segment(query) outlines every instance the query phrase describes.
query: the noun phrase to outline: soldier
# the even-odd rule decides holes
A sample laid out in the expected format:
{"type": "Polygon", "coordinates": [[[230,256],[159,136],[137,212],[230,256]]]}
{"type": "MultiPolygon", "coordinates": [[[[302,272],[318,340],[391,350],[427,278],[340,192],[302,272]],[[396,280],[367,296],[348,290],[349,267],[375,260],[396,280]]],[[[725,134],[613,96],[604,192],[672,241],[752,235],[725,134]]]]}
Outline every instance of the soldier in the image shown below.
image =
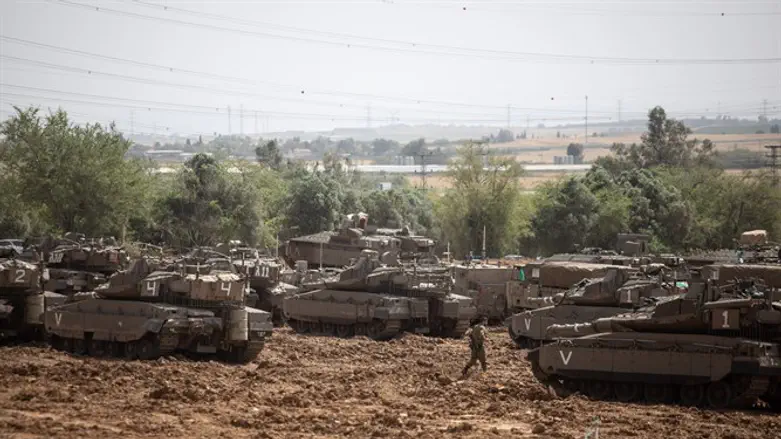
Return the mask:
{"type": "Polygon", "coordinates": [[[462,375],[465,377],[471,367],[477,364],[478,359],[484,373],[486,370],[486,358],[485,345],[487,333],[486,332],[487,318],[483,317],[478,324],[474,325],[466,334],[469,339],[471,354],[470,360],[465,367],[462,375]]]}

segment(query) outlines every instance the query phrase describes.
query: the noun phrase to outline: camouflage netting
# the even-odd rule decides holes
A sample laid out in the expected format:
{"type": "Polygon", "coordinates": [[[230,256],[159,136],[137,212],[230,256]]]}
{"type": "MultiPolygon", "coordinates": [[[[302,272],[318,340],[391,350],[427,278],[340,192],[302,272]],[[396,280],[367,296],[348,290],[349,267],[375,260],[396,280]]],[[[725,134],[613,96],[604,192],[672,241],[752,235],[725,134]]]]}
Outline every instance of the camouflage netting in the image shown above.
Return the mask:
{"type": "MultiPolygon", "coordinates": [[[[599,264],[573,263],[569,262],[567,263],[547,262],[540,267],[540,284],[547,287],[564,288],[569,288],[584,279],[590,279],[604,276],[609,268],[616,268],[616,266],[599,264]]],[[[525,274],[528,280],[534,273],[528,272],[525,274]]],[[[625,267],[617,267],[621,269],[630,269],[625,267]]]]}
{"type": "Polygon", "coordinates": [[[713,279],[715,270],[718,270],[718,285],[724,285],[736,279],[745,279],[754,278],[763,280],[768,286],[772,287],[781,288],[781,266],[771,265],[736,264],[734,265],[711,265],[702,268],[702,277],[706,279],[713,279]]]}

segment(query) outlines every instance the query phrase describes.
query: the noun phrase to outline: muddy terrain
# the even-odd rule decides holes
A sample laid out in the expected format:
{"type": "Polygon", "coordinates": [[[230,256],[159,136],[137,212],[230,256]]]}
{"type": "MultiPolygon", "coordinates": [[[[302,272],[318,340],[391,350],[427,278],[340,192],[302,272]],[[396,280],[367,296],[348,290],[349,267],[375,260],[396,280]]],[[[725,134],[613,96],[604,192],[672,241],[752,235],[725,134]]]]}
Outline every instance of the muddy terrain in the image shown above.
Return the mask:
{"type": "Polygon", "coordinates": [[[687,408],[587,401],[579,396],[557,401],[533,380],[524,352],[513,347],[503,329],[491,332],[488,373],[473,372],[465,381],[460,379],[461,370],[468,357],[467,340],[455,341],[407,335],[391,342],[299,336],[286,329],[277,330],[259,359],[250,365],[238,366],[173,357],[151,362],[130,362],[73,357],[44,347],[20,346],[0,348],[0,437],[102,437],[144,438],[153,437],[211,438],[355,437],[432,438],[446,437],[579,438],[599,420],[599,438],[777,438],[781,429],[781,416],[761,411],[715,412],[687,408]]]}

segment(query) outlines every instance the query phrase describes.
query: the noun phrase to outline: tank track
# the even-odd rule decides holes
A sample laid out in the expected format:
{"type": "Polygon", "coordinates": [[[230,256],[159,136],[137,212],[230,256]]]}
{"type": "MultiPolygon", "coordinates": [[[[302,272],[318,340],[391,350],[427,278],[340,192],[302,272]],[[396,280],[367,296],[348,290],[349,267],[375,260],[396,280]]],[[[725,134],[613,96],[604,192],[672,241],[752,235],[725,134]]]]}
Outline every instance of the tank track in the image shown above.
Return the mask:
{"type": "Polygon", "coordinates": [[[694,385],[658,384],[631,382],[615,382],[581,379],[561,379],[547,376],[533,363],[532,373],[539,381],[552,389],[557,396],[565,398],[575,393],[580,393],[594,400],[626,402],[643,401],[652,404],[675,404],[719,410],[728,408],[739,409],[750,409],[765,395],[771,383],[768,377],[734,376],[710,383],[694,385]]]}
{"type": "Polygon", "coordinates": [[[265,345],[265,340],[251,340],[244,346],[238,346],[229,351],[222,350],[218,352],[217,357],[221,360],[228,363],[241,364],[249,363],[256,359],[262,351],[265,345]]]}
{"type": "Polygon", "coordinates": [[[522,336],[518,336],[513,333],[511,328],[508,328],[508,330],[510,337],[519,349],[533,349],[538,347],[547,342],[540,340],[536,340],[528,337],[522,336]]]}
{"type": "Polygon", "coordinates": [[[127,360],[152,360],[175,353],[178,346],[178,338],[174,335],[151,335],[142,339],[128,342],[106,341],[88,339],[66,338],[53,335],[48,338],[52,348],[70,353],[74,355],[87,356],[98,358],[123,358],[127,360]]]}
{"type": "Polygon", "coordinates": [[[458,320],[453,328],[448,331],[446,331],[442,334],[444,337],[455,338],[462,338],[470,326],[470,320],[458,320]]]}
{"type": "Polygon", "coordinates": [[[363,335],[375,340],[390,340],[402,332],[402,321],[398,320],[375,320],[369,323],[361,323],[339,324],[321,322],[307,321],[295,319],[288,319],[288,323],[298,334],[306,334],[326,336],[337,336],[341,338],[347,338],[358,335],[363,335]]]}

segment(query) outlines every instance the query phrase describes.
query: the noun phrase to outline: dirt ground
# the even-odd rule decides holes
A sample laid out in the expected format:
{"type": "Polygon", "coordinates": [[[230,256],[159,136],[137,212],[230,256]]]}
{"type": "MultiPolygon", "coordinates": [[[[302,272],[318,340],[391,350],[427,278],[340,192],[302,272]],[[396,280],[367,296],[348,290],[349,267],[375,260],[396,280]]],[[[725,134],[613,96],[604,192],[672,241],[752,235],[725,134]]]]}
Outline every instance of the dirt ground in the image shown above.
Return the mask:
{"type": "Polygon", "coordinates": [[[533,380],[524,352],[513,348],[504,330],[498,327],[490,333],[489,370],[460,380],[460,371],[469,355],[466,340],[443,340],[408,334],[389,342],[374,342],[364,338],[342,339],[294,335],[289,329],[278,329],[260,357],[252,365],[234,366],[208,361],[195,362],[173,357],[151,362],[127,362],[74,357],[42,347],[21,346],[0,348],[0,437],[19,438],[48,437],[91,437],[274,438],[347,437],[438,438],[442,437],[489,438],[581,438],[597,417],[600,438],[777,438],[781,427],[781,416],[762,412],[714,412],[679,407],[593,402],[576,395],[565,400],[555,399],[533,380]]]}

